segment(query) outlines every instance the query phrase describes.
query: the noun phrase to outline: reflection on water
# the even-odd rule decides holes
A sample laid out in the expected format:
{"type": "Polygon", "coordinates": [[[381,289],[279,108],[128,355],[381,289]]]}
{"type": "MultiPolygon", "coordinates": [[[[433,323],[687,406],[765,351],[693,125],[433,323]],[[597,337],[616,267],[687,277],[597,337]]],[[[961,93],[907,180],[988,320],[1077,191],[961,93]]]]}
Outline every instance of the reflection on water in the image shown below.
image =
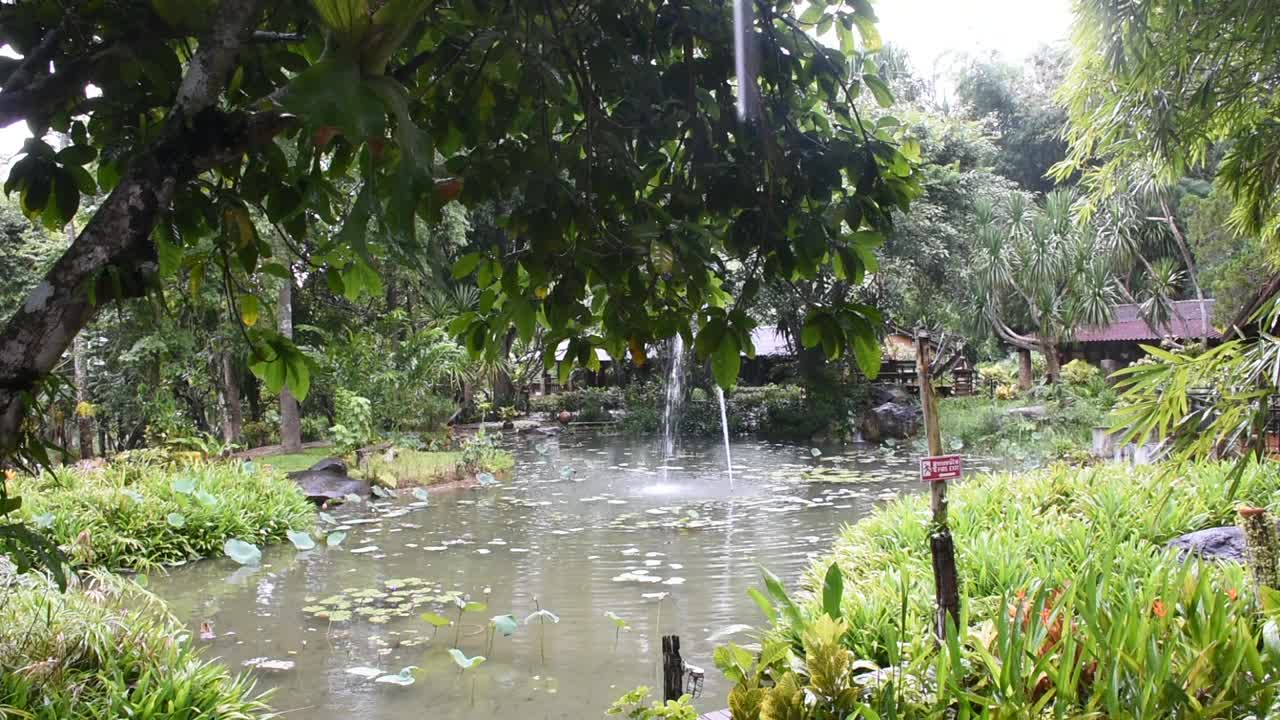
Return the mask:
{"type": "Polygon", "coordinates": [[[728,687],[713,668],[711,652],[738,624],[762,621],[746,590],[759,584],[759,566],[764,565],[792,584],[843,525],[865,514],[874,503],[918,486],[913,458],[829,451],[817,456],[806,447],[749,442],[733,444],[736,486],[731,494],[722,445],[687,443],[679,455],[664,462],[658,442],[566,435],[558,439],[510,439],[517,456],[515,479],[494,487],[433,496],[429,508],[411,508],[412,497],[333,511],[335,519],[350,526],[343,545],[301,553],[286,545],[266,549],[262,569],[238,568],[226,558],[201,562],[152,579],[152,587],[193,630],[208,620],[217,634],[208,651],[235,667],[264,658],[296,662],[291,671],[255,671],[261,687],[273,688],[272,704],[287,716],[320,720],[366,718],[597,718],[615,698],[639,684],[659,687],[659,635],[678,633],[687,662],[709,669],[700,709],[722,707],[728,687]],[[459,644],[467,656],[487,655],[487,662],[463,674],[448,656],[455,628],[433,629],[418,616],[429,611],[456,618],[458,595],[488,604],[485,611],[465,614],[459,644]],[[347,672],[363,666],[392,674],[416,665],[414,685],[403,687],[347,672]],[[489,639],[488,619],[510,612],[523,621],[514,636],[489,639]],[[546,663],[540,660],[539,627],[522,624],[540,606],[561,618],[543,629],[546,663]],[[612,612],[631,626],[618,638],[612,612]]]}

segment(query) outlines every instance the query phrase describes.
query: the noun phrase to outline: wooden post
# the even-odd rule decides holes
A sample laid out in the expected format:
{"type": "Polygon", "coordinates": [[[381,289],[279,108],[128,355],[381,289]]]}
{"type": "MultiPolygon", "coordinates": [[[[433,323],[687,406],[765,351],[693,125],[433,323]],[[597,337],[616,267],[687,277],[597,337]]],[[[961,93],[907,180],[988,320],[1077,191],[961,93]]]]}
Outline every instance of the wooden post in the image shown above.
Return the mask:
{"type": "Polygon", "coordinates": [[[678,635],[662,636],[663,675],[663,701],[678,700],[683,694],[683,685],[684,667],[680,652],[680,640],[678,635]]]}
{"type": "MultiPolygon", "coordinates": [[[[930,541],[935,587],[936,606],[935,631],[939,641],[945,640],[948,615],[954,625],[959,625],[959,596],[954,545],[947,521],[946,481],[931,482],[931,508],[932,516],[930,541]]],[[[930,456],[939,456],[943,454],[936,396],[931,381],[930,337],[927,330],[919,329],[916,338],[917,375],[928,449],[930,456]]]]}

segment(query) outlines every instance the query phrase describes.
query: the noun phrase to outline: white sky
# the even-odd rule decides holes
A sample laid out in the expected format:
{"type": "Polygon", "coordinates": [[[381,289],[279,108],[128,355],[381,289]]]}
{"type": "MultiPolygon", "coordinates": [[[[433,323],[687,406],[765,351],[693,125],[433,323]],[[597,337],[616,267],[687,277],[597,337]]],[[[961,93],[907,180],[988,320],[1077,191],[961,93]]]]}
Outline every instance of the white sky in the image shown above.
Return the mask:
{"type": "MultiPolygon", "coordinates": [[[[917,72],[925,77],[936,69],[943,72],[949,55],[956,53],[985,53],[996,50],[1011,62],[1018,62],[1044,44],[1067,39],[1070,22],[1070,0],[878,0],[874,5],[881,22],[879,28],[884,40],[905,49],[910,55],[917,72]]],[[[7,159],[19,150],[28,133],[24,123],[19,123],[0,129],[0,168],[7,168],[7,159]]],[[[0,49],[0,53],[11,54],[7,46],[0,49]]]]}
{"type": "Polygon", "coordinates": [[[934,62],[940,58],[939,69],[945,65],[945,54],[964,53],[985,54],[995,49],[1010,62],[1019,62],[1042,45],[1069,38],[1071,17],[1070,0],[878,0],[873,6],[880,20],[879,29],[884,41],[904,48],[909,54],[918,73],[924,75],[930,72],[934,62]]]}

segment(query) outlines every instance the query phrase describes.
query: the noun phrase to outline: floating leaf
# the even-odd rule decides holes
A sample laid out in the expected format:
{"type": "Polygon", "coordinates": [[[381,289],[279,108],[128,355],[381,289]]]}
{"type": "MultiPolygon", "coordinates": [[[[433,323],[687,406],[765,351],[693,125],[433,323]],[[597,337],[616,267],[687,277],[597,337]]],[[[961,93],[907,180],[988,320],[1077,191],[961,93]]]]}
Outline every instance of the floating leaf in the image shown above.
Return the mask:
{"type": "Polygon", "coordinates": [[[608,611],[604,613],[605,617],[611,620],[618,629],[625,629],[629,628],[629,623],[612,611],[608,611]]]}
{"type": "Polygon", "coordinates": [[[189,478],[175,478],[171,484],[173,491],[182,494],[191,495],[195,489],[195,479],[189,478]]]}
{"type": "Polygon", "coordinates": [[[318,515],[319,519],[327,523],[334,524],[339,524],[337,520],[331,514],[324,512],[319,512],[318,515]]]}
{"type": "Polygon", "coordinates": [[[461,669],[465,670],[482,664],[486,658],[482,656],[475,656],[468,659],[464,653],[456,648],[452,648],[448,651],[453,660],[461,669]]]}
{"type": "Polygon", "coordinates": [[[413,497],[424,503],[429,503],[430,495],[426,489],[420,487],[414,489],[412,493],[413,497]]]}
{"type": "Polygon", "coordinates": [[[261,551],[257,546],[237,539],[229,539],[224,544],[224,553],[229,557],[242,565],[258,565],[261,561],[261,551]]]}
{"type": "Polygon", "coordinates": [[[817,448],[810,448],[810,455],[815,458],[822,455],[822,451],[817,448]]]}
{"type": "Polygon", "coordinates": [[[364,679],[372,679],[383,675],[384,673],[379,669],[363,666],[358,666],[346,669],[346,673],[360,677],[364,679]]]}
{"type": "Polygon", "coordinates": [[[476,481],[482,486],[491,486],[497,484],[495,476],[487,472],[481,472],[476,475],[476,481]]]}
{"type": "Polygon", "coordinates": [[[166,519],[169,525],[175,528],[181,528],[185,527],[187,521],[185,516],[180,513],[174,512],[167,515],[166,519]]]}
{"type": "Polygon", "coordinates": [[[518,628],[518,620],[511,614],[505,614],[491,618],[491,622],[496,631],[504,637],[508,637],[514,634],[518,628]]]}
{"type": "Polygon", "coordinates": [[[371,486],[370,490],[373,495],[379,498],[389,498],[394,496],[393,492],[377,484],[371,486]]]}
{"type": "Polygon", "coordinates": [[[444,627],[451,624],[451,620],[439,614],[429,612],[421,615],[421,619],[434,627],[444,627]]]}
{"type": "Polygon", "coordinates": [[[326,545],[330,547],[335,547],[340,545],[344,541],[347,536],[347,533],[343,531],[330,532],[326,537],[326,545]]]}
{"type": "Polygon", "coordinates": [[[349,503],[358,504],[364,502],[362,497],[354,493],[349,493],[343,497],[344,501],[349,503]]]}
{"type": "Polygon", "coordinates": [[[309,532],[288,530],[286,534],[291,543],[300,551],[307,551],[315,548],[316,544],[313,538],[309,532]]]}

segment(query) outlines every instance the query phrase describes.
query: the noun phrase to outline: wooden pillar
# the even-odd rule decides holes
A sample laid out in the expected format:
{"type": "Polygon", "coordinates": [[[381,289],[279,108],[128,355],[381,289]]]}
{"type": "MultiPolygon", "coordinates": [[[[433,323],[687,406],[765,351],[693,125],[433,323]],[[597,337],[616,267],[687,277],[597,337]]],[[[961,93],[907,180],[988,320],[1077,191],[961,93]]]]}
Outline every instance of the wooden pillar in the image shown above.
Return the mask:
{"type": "MultiPolygon", "coordinates": [[[[946,481],[931,482],[931,522],[930,545],[935,583],[936,610],[935,631],[940,642],[945,640],[949,616],[954,626],[959,624],[959,594],[954,545],[947,521],[946,481]]],[[[937,401],[931,381],[931,366],[929,332],[922,329],[917,331],[916,346],[918,383],[929,454],[935,456],[943,455],[937,401]]]]}
{"type": "Polygon", "coordinates": [[[662,637],[663,677],[663,701],[678,700],[683,694],[683,680],[684,670],[683,663],[680,653],[680,640],[678,635],[668,635],[662,637]]]}

